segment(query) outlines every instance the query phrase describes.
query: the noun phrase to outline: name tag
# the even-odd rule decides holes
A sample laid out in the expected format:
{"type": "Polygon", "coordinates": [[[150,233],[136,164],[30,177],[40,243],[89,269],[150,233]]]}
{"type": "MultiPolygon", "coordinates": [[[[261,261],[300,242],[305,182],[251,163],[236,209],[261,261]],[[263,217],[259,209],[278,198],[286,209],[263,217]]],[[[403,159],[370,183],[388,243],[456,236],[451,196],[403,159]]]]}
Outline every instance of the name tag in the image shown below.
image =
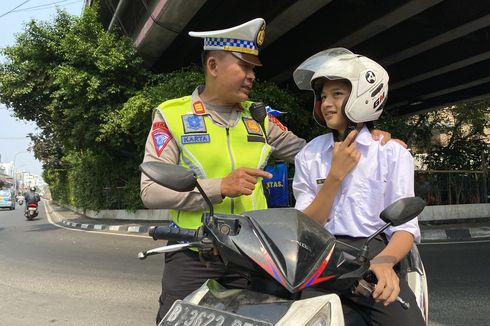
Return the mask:
{"type": "Polygon", "coordinates": [[[258,142],[265,143],[265,138],[260,136],[248,135],[247,138],[248,142],[258,142]]]}
{"type": "Polygon", "coordinates": [[[209,143],[210,141],[210,135],[208,134],[197,134],[193,135],[182,135],[181,138],[181,143],[183,144],[202,143],[209,143]]]}

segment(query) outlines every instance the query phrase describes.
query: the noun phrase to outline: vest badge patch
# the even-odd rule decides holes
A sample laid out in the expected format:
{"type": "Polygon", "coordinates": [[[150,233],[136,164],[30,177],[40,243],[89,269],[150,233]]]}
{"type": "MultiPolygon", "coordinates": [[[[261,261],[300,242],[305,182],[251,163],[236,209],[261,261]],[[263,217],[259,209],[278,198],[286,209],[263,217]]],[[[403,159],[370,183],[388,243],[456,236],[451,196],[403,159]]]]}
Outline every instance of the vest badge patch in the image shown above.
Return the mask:
{"type": "Polygon", "coordinates": [[[288,131],[288,128],[283,125],[275,116],[269,114],[269,121],[275,124],[283,131],[288,131]]]}
{"type": "Polygon", "coordinates": [[[207,131],[204,119],[204,118],[205,117],[192,114],[182,115],[182,120],[184,129],[184,133],[206,133],[207,131]]]}
{"type": "Polygon", "coordinates": [[[154,122],[152,125],[152,130],[161,129],[166,129],[168,132],[168,127],[164,121],[160,121],[162,122],[154,122]]]}
{"type": "Polygon", "coordinates": [[[152,132],[152,137],[154,146],[156,153],[159,157],[164,149],[172,138],[172,136],[168,130],[169,129],[158,128],[160,129],[154,129],[152,132]]]}
{"type": "Polygon", "coordinates": [[[244,117],[242,119],[244,123],[248,133],[254,135],[263,136],[263,134],[260,126],[258,122],[252,118],[244,117]]]}
{"type": "Polygon", "coordinates": [[[206,113],[205,107],[201,101],[197,101],[193,103],[193,110],[194,114],[201,115],[206,113]]]}
{"type": "Polygon", "coordinates": [[[209,143],[210,141],[210,135],[208,134],[195,134],[191,135],[182,135],[181,138],[181,143],[184,144],[204,143],[209,143]]]}

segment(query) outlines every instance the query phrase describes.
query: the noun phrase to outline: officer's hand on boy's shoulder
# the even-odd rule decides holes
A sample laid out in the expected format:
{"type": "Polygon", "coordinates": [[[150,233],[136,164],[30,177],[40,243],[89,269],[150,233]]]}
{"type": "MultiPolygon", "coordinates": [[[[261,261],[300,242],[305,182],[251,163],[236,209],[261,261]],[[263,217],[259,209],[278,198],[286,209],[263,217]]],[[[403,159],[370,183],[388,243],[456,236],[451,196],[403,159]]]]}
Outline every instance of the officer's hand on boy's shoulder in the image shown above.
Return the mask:
{"type": "Polygon", "coordinates": [[[405,148],[407,148],[407,144],[401,140],[400,139],[396,139],[391,137],[391,133],[385,131],[374,129],[371,132],[371,133],[373,140],[379,140],[383,146],[384,145],[389,141],[392,140],[397,142],[405,148]]]}
{"type": "Polygon", "coordinates": [[[260,169],[252,168],[238,168],[222,179],[221,186],[221,193],[223,197],[237,197],[243,195],[250,195],[253,191],[257,182],[257,177],[268,178],[272,178],[272,174],[260,169]]]}

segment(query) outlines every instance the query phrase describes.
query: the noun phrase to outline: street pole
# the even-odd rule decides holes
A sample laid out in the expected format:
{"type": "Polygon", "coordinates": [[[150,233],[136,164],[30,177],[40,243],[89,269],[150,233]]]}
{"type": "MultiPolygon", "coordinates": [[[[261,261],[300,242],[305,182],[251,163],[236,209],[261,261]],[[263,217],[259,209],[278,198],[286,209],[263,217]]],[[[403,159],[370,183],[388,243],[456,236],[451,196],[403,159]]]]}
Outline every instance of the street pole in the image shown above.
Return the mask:
{"type": "Polygon", "coordinates": [[[14,186],[15,196],[19,195],[18,194],[16,173],[16,161],[17,155],[25,153],[29,153],[26,151],[21,151],[14,154],[13,166],[12,168],[13,172],[13,176],[14,186]]]}
{"type": "Polygon", "coordinates": [[[486,158],[486,153],[482,153],[482,161],[483,183],[483,203],[487,203],[488,202],[488,198],[487,179],[487,174],[488,172],[486,158]]]}

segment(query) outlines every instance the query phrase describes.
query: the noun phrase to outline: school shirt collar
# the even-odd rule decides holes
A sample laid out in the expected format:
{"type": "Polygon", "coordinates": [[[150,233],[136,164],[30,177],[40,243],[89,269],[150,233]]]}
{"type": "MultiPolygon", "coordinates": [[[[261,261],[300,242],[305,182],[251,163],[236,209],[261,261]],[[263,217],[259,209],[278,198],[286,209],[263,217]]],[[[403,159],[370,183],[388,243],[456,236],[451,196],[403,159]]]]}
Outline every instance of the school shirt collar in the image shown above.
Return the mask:
{"type": "Polygon", "coordinates": [[[355,140],[356,144],[362,145],[365,146],[369,146],[373,141],[371,133],[367,127],[365,125],[359,132],[355,140]]]}

